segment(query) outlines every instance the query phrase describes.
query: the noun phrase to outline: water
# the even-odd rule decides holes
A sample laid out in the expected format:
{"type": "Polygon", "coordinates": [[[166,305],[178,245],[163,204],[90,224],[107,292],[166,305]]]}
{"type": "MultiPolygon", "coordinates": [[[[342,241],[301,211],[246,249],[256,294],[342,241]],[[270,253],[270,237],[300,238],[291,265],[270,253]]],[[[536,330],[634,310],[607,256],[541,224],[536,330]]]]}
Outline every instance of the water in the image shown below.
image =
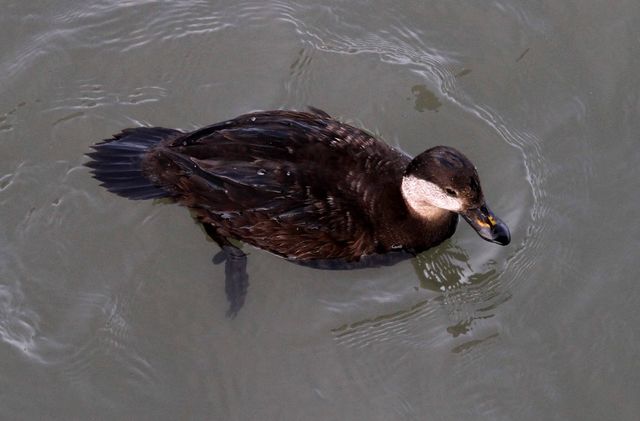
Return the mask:
{"type": "Polygon", "coordinates": [[[629,0],[610,3],[591,1],[401,2],[222,1],[138,2],[68,0],[44,7],[28,2],[6,1],[0,20],[0,386],[0,419],[167,419],[390,420],[637,419],[640,407],[638,246],[640,229],[635,219],[639,202],[640,64],[640,4],[629,0]],[[319,271],[292,265],[248,246],[251,286],[245,307],[235,320],[226,319],[222,268],[210,263],[217,250],[184,209],[159,203],[126,201],[99,188],[82,164],[89,145],[126,127],[146,124],[191,129],[256,109],[301,108],[311,104],[370,131],[413,154],[439,143],[461,148],[478,167],[490,207],[511,227],[513,243],[505,249],[483,241],[463,222],[452,239],[414,260],[390,268],[344,272],[319,271]]]}

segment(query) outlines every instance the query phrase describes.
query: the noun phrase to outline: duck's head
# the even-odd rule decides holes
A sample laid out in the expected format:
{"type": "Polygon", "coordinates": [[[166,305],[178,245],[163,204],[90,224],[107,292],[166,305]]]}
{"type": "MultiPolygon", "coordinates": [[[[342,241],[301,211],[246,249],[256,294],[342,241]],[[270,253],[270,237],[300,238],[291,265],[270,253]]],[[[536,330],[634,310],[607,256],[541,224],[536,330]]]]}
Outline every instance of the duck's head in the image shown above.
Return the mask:
{"type": "Polygon", "coordinates": [[[402,193],[407,205],[415,214],[426,219],[434,219],[448,211],[455,212],[461,215],[477,232],[485,240],[506,246],[510,241],[510,233],[508,227],[489,210],[484,199],[478,175],[475,167],[463,154],[451,147],[437,146],[426,151],[415,157],[405,170],[402,183],[402,193]]]}

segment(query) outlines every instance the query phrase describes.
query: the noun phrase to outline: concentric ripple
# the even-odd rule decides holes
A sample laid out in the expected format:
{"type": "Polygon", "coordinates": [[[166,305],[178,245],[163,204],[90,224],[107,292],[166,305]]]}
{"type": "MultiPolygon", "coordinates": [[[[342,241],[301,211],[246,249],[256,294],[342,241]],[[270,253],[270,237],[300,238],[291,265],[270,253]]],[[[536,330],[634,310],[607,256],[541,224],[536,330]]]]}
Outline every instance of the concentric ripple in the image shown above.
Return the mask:
{"type": "MultiPolygon", "coordinates": [[[[458,237],[419,256],[414,263],[415,283],[405,287],[412,279],[394,279],[393,268],[372,272],[371,277],[388,277],[389,291],[365,291],[356,312],[349,297],[340,297],[340,306],[309,298],[322,312],[337,315],[335,325],[322,332],[325,347],[347,357],[361,357],[343,370],[354,379],[343,388],[371,388],[374,379],[379,385],[396,370],[412,371],[405,356],[439,349],[459,362],[449,376],[464,380],[464,370],[483,362],[488,350],[494,350],[502,333],[495,309],[511,298],[512,288],[523,281],[535,263],[534,257],[549,234],[547,185],[549,168],[538,133],[507,120],[497,108],[484,103],[463,85],[477,73],[457,49],[432,42],[434,29],[417,26],[402,5],[367,1],[335,2],[330,7],[320,2],[286,1],[185,1],[141,1],[76,2],[72,7],[53,5],[47,13],[34,9],[22,22],[26,29],[0,56],[0,72],[8,85],[0,113],[0,147],[4,158],[0,172],[0,203],[3,207],[3,223],[0,228],[0,343],[28,364],[46,367],[47,373],[89,403],[112,408],[132,397],[149,396],[157,391],[165,376],[185,384],[195,384],[175,367],[158,368],[133,312],[141,283],[132,267],[142,267],[144,251],[136,250],[139,235],[130,228],[144,223],[151,208],[107,200],[80,165],[90,143],[126,124],[164,124],[170,116],[187,125],[195,109],[219,102],[226,108],[225,97],[186,105],[193,97],[179,90],[204,73],[192,89],[195,93],[206,86],[205,98],[229,80],[208,80],[207,68],[223,65],[233,51],[277,47],[257,39],[271,28],[291,44],[273,60],[283,64],[269,95],[254,93],[255,86],[248,83],[239,107],[314,105],[317,91],[332,90],[319,71],[325,61],[337,58],[360,63],[361,73],[346,75],[359,81],[381,76],[366,66],[385,65],[388,79],[374,81],[381,86],[394,86],[394,73],[413,77],[405,93],[433,97],[433,107],[419,107],[421,119],[453,108],[489,131],[505,149],[517,150],[527,179],[522,193],[530,207],[512,207],[506,217],[520,233],[507,253],[488,248],[481,253],[466,253],[466,245],[458,237]],[[44,81],[34,77],[17,90],[9,83],[39,68],[55,74],[44,81]],[[141,66],[151,57],[169,60],[174,67],[141,66]],[[237,42],[227,40],[223,54],[217,47],[223,32],[228,38],[248,34],[237,42]],[[103,55],[122,65],[100,73],[103,55]],[[132,68],[143,73],[138,79],[127,77],[132,68]],[[182,76],[183,85],[173,83],[182,76]]],[[[499,7],[520,24],[539,30],[545,22],[499,1],[499,7]]],[[[243,402],[250,378],[224,382],[224,393],[243,402]]],[[[562,108],[568,115],[584,116],[584,105],[577,99],[565,102],[562,108]]],[[[296,318],[314,309],[295,307],[276,295],[282,312],[296,308],[296,318]]],[[[412,413],[412,401],[400,396],[398,412],[412,413]]],[[[534,54],[523,48],[512,60],[525,63],[534,54]]],[[[210,269],[208,260],[200,266],[175,269],[197,272],[210,269]]],[[[251,366],[246,371],[252,375],[271,367],[251,366]]],[[[336,107],[349,92],[334,92],[336,107]]],[[[259,328],[277,330],[272,320],[266,320],[259,328]]],[[[385,385],[381,388],[391,396],[399,391],[385,385]]],[[[472,395],[473,404],[483,405],[481,395],[472,395]]],[[[151,221],[144,229],[165,229],[151,221]]],[[[394,109],[393,118],[403,118],[405,113],[394,109]]],[[[259,77],[260,69],[237,69],[251,72],[259,77]]],[[[207,110],[202,116],[214,118],[218,115],[207,110]]],[[[176,258],[164,249],[163,259],[176,258]]],[[[333,69],[336,78],[343,78],[340,69],[333,69]]],[[[156,326],[156,336],[162,335],[163,326],[156,326]]],[[[201,376],[197,365],[190,375],[201,376]]],[[[416,112],[410,101],[405,111],[416,112]]],[[[270,344],[251,343],[256,349],[270,344]]],[[[208,358],[204,349],[194,353],[208,358]]],[[[265,301],[257,294],[250,301],[265,301]]],[[[239,350],[237,360],[246,364],[239,350]]]]}

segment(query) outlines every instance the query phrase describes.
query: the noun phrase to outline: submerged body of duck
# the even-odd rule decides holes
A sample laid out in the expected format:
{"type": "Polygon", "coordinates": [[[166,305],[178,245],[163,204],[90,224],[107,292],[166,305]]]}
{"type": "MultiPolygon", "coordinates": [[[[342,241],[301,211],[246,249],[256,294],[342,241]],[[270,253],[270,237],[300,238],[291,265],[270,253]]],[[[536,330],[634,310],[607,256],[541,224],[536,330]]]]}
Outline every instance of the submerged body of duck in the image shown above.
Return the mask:
{"type": "MultiPolygon", "coordinates": [[[[510,241],[508,228],[491,213],[486,206],[475,167],[464,155],[452,148],[441,146],[432,148],[413,158],[376,139],[365,131],[337,121],[321,111],[312,108],[312,112],[269,111],[247,114],[188,133],[172,129],[143,127],[128,129],[94,146],[87,165],[108,190],[131,199],[169,198],[189,208],[226,253],[228,265],[245,257],[228,239],[237,239],[300,263],[319,261],[357,262],[362,258],[400,251],[415,254],[438,244],[454,234],[459,213],[487,240],[504,245],[510,241]]],[[[232,313],[237,312],[246,291],[246,275],[243,269],[227,267],[227,294],[232,302],[232,313]],[[241,290],[242,298],[233,306],[233,289],[241,290]],[[244,275],[235,275],[229,271],[240,270],[244,275]]]]}

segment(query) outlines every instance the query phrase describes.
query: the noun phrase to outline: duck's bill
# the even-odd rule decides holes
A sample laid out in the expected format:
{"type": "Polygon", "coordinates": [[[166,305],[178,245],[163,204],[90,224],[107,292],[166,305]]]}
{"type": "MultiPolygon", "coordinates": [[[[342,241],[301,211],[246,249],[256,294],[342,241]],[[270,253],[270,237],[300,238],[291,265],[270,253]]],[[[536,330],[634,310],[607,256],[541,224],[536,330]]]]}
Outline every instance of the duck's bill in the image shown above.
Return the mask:
{"type": "Polygon", "coordinates": [[[483,239],[503,246],[510,243],[510,231],[506,224],[499,219],[490,211],[486,205],[483,205],[478,208],[473,209],[469,209],[461,214],[466,221],[472,226],[483,239]]]}

